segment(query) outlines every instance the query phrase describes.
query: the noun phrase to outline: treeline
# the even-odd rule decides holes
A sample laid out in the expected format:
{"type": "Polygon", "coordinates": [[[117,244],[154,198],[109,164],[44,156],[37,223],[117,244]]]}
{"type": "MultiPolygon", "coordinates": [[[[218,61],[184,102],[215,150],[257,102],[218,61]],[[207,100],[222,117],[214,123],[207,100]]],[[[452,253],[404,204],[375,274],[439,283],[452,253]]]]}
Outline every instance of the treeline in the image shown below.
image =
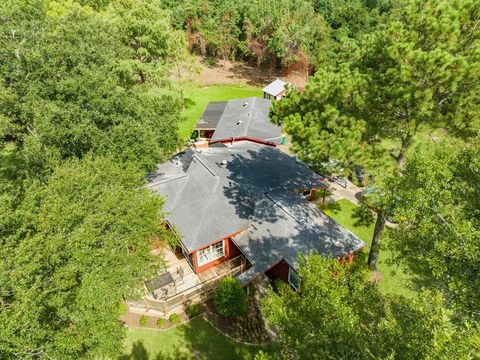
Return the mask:
{"type": "Polygon", "coordinates": [[[359,194],[363,212],[359,214],[359,223],[371,219],[375,224],[368,259],[358,257],[354,265],[340,268],[334,260],[326,260],[314,255],[300,260],[303,291],[299,297],[288,288],[268,294],[264,307],[268,321],[279,329],[281,348],[272,355],[262,354],[261,359],[323,358],[424,359],[477,359],[480,353],[480,276],[480,223],[478,195],[480,191],[480,101],[480,2],[472,0],[427,0],[407,2],[390,13],[389,19],[357,42],[358,51],[354,57],[344,59],[318,70],[301,93],[294,90],[272,106],[271,115],[273,121],[280,122],[292,138],[292,151],[321,173],[347,176],[368,186],[368,191],[359,194]],[[385,245],[393,256],[390,262],[400,266],[396,271],[404,271],[410,279],[408,285],[416,295],[400,297],[381,292],[374,283],[378,264],[383,260],[381,254],[385,245]],[[395,223],[386,230],[387,218],[395,223]]]}
{"type": "Polygon", "coordinates": [[[344,56],[350,57],[355,48],[355,41],[372,30],[389,12],[397,2],[386,0],[315,0],[311,1],[299,0],[265,0],[241,1],[195,0],[180,1],[163,0],[161,6],[172,11],[172,23],[175,28],[185,31],[190,51],[198,54],[225,59],[238,59],[277,68],[283,68],[288,71],[309,69],[313,72],[317,68],[344,56]]]}
{"type": "Polygon", "coordinates": [[[116,357],[122,345],[124,330],[119,320],[119,302],[125,294],[134,298],[140,283],[160,269],[163,260],[150,254],[151,248],[167,241],[169,236],[162,227],[162,200],[142,187],[146,174],[179,147],[177,128],[182,107],[181,93],[171,74],[185,58],[186,48],[183,33],[172,28],[169,13],[152,1],[134,0],[113,1],[99,9],[71,1],[27,0],[6,0],[0,10],[0,359],[38,358],[67,359],[116,357]]]}

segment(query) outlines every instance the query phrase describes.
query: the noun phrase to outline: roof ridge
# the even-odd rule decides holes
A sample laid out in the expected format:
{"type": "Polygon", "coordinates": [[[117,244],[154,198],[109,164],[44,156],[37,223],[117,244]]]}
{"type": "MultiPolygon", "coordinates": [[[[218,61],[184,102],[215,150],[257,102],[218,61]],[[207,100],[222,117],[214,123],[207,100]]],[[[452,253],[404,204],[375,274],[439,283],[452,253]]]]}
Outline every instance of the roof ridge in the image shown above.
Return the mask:
{"type": "Polygon", "coordinates": [[[266,192],[265,191],[265,196],[277,206],[297,223],[303,226],[303,224],[299,221],[297,219],[288,209],[279,202],[276,200],[266,192]]]}
{"type": "Polygon", "coordinates": [[[255,109],[256,99],[256,97],[252,97],[253,100],[251,106],[250,110],[248,114],[248,120],[245,129],[245,136],[248,136],[248,130],[250,126],[254,109],[255,109]]]}
{"type": "Polygon", "coordinates": [[[213,169],[203,160],[197,155],[199,154],[193,154],[193,157],[198,160],[200,164],[206,168],[208,172],[210,172],[214,177],[218,177],[218,173],[213,169]]]}
{"type": "Polygon", "coordinates": [[[180,179],[188,176],[188,174],[182,174],[180,175],[175,177],[164,179],[162,179],[158,181],[151,182],[147,184],[146,185],[147,188],[150,188],[156,185],[163,184],[172,181],[180,179]]]}

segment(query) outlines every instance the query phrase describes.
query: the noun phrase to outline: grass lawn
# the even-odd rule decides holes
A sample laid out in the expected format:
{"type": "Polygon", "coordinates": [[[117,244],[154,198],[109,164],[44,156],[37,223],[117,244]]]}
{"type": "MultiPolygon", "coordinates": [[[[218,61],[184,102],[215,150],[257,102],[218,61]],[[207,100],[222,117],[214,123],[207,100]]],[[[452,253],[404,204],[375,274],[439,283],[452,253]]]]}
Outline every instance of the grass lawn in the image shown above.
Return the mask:
{"type": "Polygon", "coordinates": [[[179,127],[179,131],[181,138],[186,140],[190,138],[194,126],[197,121],[210,101],[225,101],[237,98],[257,96],[258,97],[263,97],[262,89],[246,85],[213,85],[215,86],[184,88],[185,105],[184,120],[179,127]]]}
{"type": "MultiPolygon", "coordinates": [[[[367,248],[363,252],[363,257],[362,261],[366,261],[373,234],[374,224],[364,225],[358,225],[355,215],[355,211],[359,206],[346,199],[342,199],[326,206],[324,212],[340,224],[351,231],[367,244],[367,248]]],[[[392,256],[391,252],[383,246],[380,253],[379,264],[379,270],[383,277],[379,285],[380,289],[386,293],[412,296],[416,293],[406,286],[408,279],[408,275],[404,273],[400,267],[392,265],[387,262],[392,256]]],[[[389,245],[384,242],[381,245],[389,245]]]]}
{"type": "Polygon", "coordinates": [[[217,359],[253,359],[254,356],[262,347],[244,345],[231,340],[212,327],[206,320],[201,317],[195,319],[188,323],[163,331],[148,329],[127,329],[124,354],[118,359],[122,360],[133,359],[137,360],[144,359],[191,359],[189,358],[214,360],[217,359]]]}

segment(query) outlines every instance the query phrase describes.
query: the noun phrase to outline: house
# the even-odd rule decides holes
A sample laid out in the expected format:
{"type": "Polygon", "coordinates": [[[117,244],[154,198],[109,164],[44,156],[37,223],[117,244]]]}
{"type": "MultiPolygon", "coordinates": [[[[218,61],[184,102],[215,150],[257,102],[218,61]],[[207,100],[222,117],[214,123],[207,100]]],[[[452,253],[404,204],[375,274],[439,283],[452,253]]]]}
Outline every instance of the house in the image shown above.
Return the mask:
{"type": "Polygon", "coordinates": [[[225,102],[210,102],[197,122],[194,128],[198,133],[200,140],[207,140],[211,143],[230,143],[236,141],[247,140],[270,145],[280,144],[282,140],[281,133],[281,126],[271,123],[269,117],[269,108],[271,104],[271,100],[253,97],[232,100],[225,102]]]}
{"type": "Polygon", "coordinates": [[[290,85],[289,83],[284,81],[280,79],[277,79],[262,89],[264,96],[265,99],[276,100],[278,100],[282,98],[287,92],[287,90],[290,85]]]}
{"type": "Polygon", "coordinates": [[[231,143],[217,143],[205,148],[189,148],[173,157],[170,161],[159,165],[155,174],[150,175],[148,186],[165,198],[164,210],[167,214],[166,219],[179,235],[181,250],[193,273],[199,275],[230,260],[242,256],[242,266],[238,278],[244,286],[263,273],[272,279],[281,278],[299,290],[300,283],[296,261],[299,254],[312,252],[341,259],[350,257],[365,246],[359,238],[333,221],[308,200],[315,198],[317,189],[326,188],[321,178],[303,163],[274,147],[252,141],[238,141],[231,143]]]}

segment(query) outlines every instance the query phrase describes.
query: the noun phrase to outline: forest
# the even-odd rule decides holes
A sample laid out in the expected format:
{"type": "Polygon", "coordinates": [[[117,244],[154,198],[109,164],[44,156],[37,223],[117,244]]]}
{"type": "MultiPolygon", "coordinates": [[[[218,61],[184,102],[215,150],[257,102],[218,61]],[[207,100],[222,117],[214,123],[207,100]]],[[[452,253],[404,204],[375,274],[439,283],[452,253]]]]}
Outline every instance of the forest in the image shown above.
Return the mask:
{"type": "Polygon", "coordinates": [[[257,353],[256,359],[360,358],[389,359],[476,359],[480,353],[480,103],[480,2],[473,0],[185,0],[4,0],[0,15],[0,359],[69,359],[118,358],[126,332],[118,317],[121,299],[139,297],[139,284],[156,272],[165,260],[151,254],[152,243],[167,244],[175,240],[163,225],[162,199],[143,187],[149,172],[188,144],[179,134],[186,103],[181,74],[191,71],[195,58],[238,61],[263,71],[301,72],[310,77],[303,91],[293,90],[269,110],[272,122],[281,123],[292,140],[292,152],[317,171],[352,175],[360,166],[371,192],[361,200],[363,212],[375,223],[371,249],[363,264],[340,266],[337,261],[309,254],[300,260],[303,288],[301,296],[285,285],[267,295],[261,311],[279,333],[277,348],[257,353]],[[382,293],[370,277],[377,266],[386,238],[395,263],[405,268],[416,296],[406,297],[382,293]],[[395,220],[396,228],[385,230],[387,218],[395,220]]]}

